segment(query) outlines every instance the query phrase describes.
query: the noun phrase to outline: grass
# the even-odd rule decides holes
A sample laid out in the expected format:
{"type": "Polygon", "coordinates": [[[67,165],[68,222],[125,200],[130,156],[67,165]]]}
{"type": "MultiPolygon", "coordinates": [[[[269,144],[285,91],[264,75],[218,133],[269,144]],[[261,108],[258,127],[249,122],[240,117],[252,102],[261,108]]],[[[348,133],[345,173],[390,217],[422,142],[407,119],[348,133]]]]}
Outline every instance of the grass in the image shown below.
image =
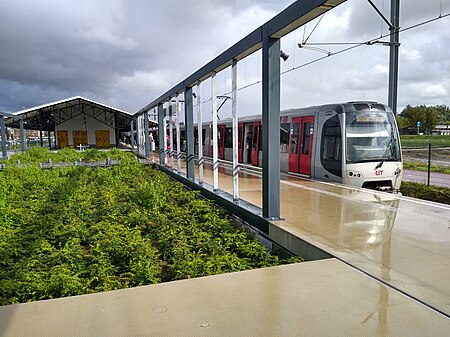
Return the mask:
{"type": "MultiPolygon", "coordinates": [[[[403,165],[404,169],[411,170],[421,171],[426,172],[428,171],[428,166],[426,163],[412,162],[404,162],[403,165]]],[[[450,174],[450,167],[438,166],[431,164],[430,169],[431,172],[441,173],[450,174]]]]}
{"type": "Polygon", "coordinates": [[[400,135],[401,144],[402,148],[422,148],[427,146],[431,143],[432,147],[450,147],[450,135],[400,135]]]}
{"type": "Polygon", "coordinates": [[[405,196],[436,202],[446,204],[450,204],[450,188],[441,187],[433,186],[428,186],[423,184],[411,182],[407,182],[403,181],[401,185],[400,192],[405,196]]]}

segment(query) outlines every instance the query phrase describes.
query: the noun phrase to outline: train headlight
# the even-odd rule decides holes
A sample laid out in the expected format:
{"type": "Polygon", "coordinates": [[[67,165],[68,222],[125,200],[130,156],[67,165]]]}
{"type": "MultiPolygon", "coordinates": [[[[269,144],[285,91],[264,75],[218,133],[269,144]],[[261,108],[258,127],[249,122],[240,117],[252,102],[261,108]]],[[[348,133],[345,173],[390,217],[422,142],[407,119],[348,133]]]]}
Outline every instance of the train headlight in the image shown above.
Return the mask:
{"type": "Polygon", "coordinates": [[[353,171],[349,171],[348,174],[349,177],[356,178],[361,178],[364,176],[359,172],[353,171]]]}

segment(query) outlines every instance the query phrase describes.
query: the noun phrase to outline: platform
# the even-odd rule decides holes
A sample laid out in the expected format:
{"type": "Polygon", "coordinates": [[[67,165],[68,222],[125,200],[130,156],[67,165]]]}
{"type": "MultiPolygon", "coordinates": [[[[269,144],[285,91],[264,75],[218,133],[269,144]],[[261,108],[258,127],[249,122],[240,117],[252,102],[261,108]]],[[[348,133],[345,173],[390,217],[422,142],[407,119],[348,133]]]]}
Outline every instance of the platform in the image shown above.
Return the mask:
{"type": "Polygon", "coordinates": [[[43,336],[49,337],[58,336],[75,337],[82,336],[234,336],[347,336],[421,336],[447,336],[450,329],[450,320],[434,311],[335,259],[331,259],[192,279],[116,291],[0,307],[0,337],[43,336]]]}
{"type": "MultiPolygon", "coordinates": [[[[278,242],[283,243],[283,237],[279,237],[277,229],[279,228],[325,251],[333,256],[446,315],[450,316],[450,206],[419,200],[386,193],[315,181],[305,178],[283,175],[280,186],[281,216],[286,220],[272,222],[269,235],[278,242]]],[[[239,197],[261,208],[262,202],[262,180],[256,176],[241,174],[239,178],[239,197]]],[[[231,176],[221,171],[219,175],[219,189],[233,195],[233,186],[231,176]]],[[[213,178],[211,169],[204,168],[204,182],[212,185],[213,178]]],[[[286,247],[290,242],[284,242],[286,247]]]]}

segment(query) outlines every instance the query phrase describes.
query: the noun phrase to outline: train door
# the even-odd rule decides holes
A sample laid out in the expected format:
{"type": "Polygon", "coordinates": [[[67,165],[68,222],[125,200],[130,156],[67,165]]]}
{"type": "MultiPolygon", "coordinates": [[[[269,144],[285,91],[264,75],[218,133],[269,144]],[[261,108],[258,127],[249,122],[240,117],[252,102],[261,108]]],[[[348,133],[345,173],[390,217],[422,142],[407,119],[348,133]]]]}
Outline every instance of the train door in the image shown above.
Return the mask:
{"type": "Polygon", "coordinates": [[[257,121],[253,122],[252,140],[251,157],[251,164],[257,166],[258,166],[259,149],[260,137],[260,133],[261,123],[260,121],[257,121]]]}
{"type": "Polygon", "coordinates": [[[293,117],[292,120],[292,124],[290,144],[289,159],[289,171],[299,173],[299,141],[301,126],[301,118],[303,117],[293,117]]]}
{"type": "Polygon", "coordinates": [[[221,159],[225,159],[225,137],[226,129],[225,125],[220,125],[219,128],[219,138],[218,142],[219,152],[219,158],[221,159]]]}
{"type": "Polygon", "coordinates": [[[302,119],[301,145],[299,156],[300,156],[300,173],[310,175],[311,173],[311,158],[313,138],[313,130],[314,116],[304,116],[302,119]]]}
{"type": "Polygon", "coordinates": [[[251,164],[252,144],[252,129],[253,125],[248,123],[244,125],[245,142],[244,146],[244,150],[245,149],[243,153],[243,163],[250,164],[251,164]]]}
{"type": "Polygon", "coordinates": [[[238,162],[241,163],[243,162],[243,158],[244,140],[244,124],[242,123],[238,123],[238,162]]]}
{"type": "Polygon", "coordinates": [[[289,171],[309,175],[311,174],[311,164],[312,142],[314,116],[306,116],[302,117],[292,117],[292,128],[290,144],[289,163],[289,171]]]}

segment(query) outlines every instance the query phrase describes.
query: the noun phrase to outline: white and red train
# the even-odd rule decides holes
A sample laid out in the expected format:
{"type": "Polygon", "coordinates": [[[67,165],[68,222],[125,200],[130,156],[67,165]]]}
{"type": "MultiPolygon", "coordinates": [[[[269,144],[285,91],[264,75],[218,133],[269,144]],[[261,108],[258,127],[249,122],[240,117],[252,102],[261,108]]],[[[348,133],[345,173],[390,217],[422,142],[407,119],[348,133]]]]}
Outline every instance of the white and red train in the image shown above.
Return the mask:
{"type": "MultiPolygon", "coordinates": [[[[399,190],[403,169],[398,129],[394,116],[390,108],[383,104],[367,101],[359,101],[340,104],[333,104],[281,111],[280,121],[280,168],[282,172],[292,172],[323,181],[337,182],[353,186],[384,190],[399,190]]],[[[239,118],[238,135],[238,162],[261,167],[262,158],[261,143],[262,132],[261,116],[249,116],[239,118]]],[[[232,120],[218,121],[219,159],[232,161],[232,120]]],[[[211,122],[202,125],[203,153],[204,157],[212,157],[212,131],[211,122]]],[[[198,126],[195,125],[194,135],[195,153],[198,154],[198,126]]],[[[184,137],[184,129],[180,134],[184,137]]]]}

